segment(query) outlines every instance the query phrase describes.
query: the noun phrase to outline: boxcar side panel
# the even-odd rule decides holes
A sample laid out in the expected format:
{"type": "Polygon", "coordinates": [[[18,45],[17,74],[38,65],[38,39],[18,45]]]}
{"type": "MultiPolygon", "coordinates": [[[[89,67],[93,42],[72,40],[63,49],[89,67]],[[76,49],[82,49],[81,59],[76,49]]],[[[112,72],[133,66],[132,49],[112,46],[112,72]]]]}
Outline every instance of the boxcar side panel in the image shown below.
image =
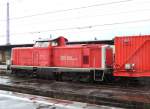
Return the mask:
{"type": "Polygon", "coordinates": [[[144,35],[146,36],[139,36],[123,37],[119,37],[115,38],[115,62],[114,69],[115,67],[114,76],[122,76],[137,77],[146,76],[150,76],[150,55],[149,57],[150,51],[150,36],[148,35],[144,35]]]}

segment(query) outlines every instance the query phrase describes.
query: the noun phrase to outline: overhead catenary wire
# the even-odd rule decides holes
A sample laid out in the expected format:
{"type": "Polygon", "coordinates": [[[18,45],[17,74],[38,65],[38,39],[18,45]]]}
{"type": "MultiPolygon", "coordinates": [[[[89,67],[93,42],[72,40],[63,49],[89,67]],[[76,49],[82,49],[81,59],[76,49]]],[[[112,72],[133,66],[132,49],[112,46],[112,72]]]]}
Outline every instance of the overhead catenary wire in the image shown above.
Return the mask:
{"type": "Polygon", "coordinates": [[[46,20],[47,22],[46,23],[49,21],[57,21],[61,22],[59,21],[63,22],[61,21],[72,20],[76,20],[77,19],[78,20],[83,18],[87,18],[85,19],[90,18],[102,16],[107,16],[112,15],[123,14],[134,13],[132,12],[136,13],[139,12],[150,11],[150,9],[148,8],[144,9],[140,9],[136,10],[138,9],[134,10],[123,11],[110,13],[96,15],[90,16],[92,15],[84,16],[80,16],[68,18],[64,18],[54,19],[42,20],[41,19],[39,23],[39,21],[37,22],[33,22],[25,24],[22,25],[35,25],[39,24],[37,25],[45,23],[46,20]]]}
{"type": "Polygon", "coordinates": [[[34,22],[32,22],[28,24],[22,24],[25,25],[32,25],[30,24],[35,25],[44,24],[44,21],[47,25],[47,22],[52,21],[60,21],[58,22],[62,21],[60,22],[64,21],[68,20],[66,21],[70,20],[68,21],[73,20],[78,20],[83,18],[87,18],[85,19],[90,18],[91,18],[95,17],[93,18],[103,16],[115,15],[120,14],[118,15],[123,14],[134,13],[132,12],[136,13],[139,12],[150,11],[150,9],[142,9],[140,10],[135,10],[125,11],[113,13],[103,14],[96,15],[90,16],[83,16],[68,18],[54,19],[49,20],[51,19],[45,20],[40,20],[40,23],[39,20],[37,24],[37,22],[32,23],[34,22]]]}
{"type": "MultiPolygon", "coordinates": [[[[62,28],[58,28],[49,30],[45,30],[33,31],[27,32],[17,33],[13,33],[10,35],[24,34],[29,34],[42,32],[55,31],[62,31],[66,30],[79,29],[77,30],[82,29],[88,29],[93,28],[99,26],[104,26],[115,25],[122,24],[131,23],[135,23],[133,22],[123,22],[125,23],[121,22],[123,23],[119,22],[121,23],[117,22],[119,23],[106,24],[94,25],[83,26],[79,27],[74,27],[62,28]]],[[[133,11],[126,11],[123,13],[128,13],[132,12],[133,11]]],[[[134,21],[137,22],[144,22],[148,20],[144,20],[142,21],[134,21]]],[[[139,11],[141,10],[132,10],[134,11],[133,12],[138,12],[139,11]]],[[[124,2],[127,1],[134,1],[132,0],[125,0],[124,2]]],[[[118,13],[115,14],[119,14],[120,13],[120,14],[124,12],[118,12],[118,13]]],[[[140,11],[143,11],[148,9],[144,9],[142,10],[140,11]]],[[[102,15],[103,17],[105,14],[102,15]]],[[[106,14],[106,15],[110,15],[108,14],[106,14]]],[[[98,15],[98,16],[102,16],[100,15],[98,15]]],[[[71,8],[74,9],[76,8],[71,8]]],[[[122,3],[122,2],[124,1],[120,2],[122,3]]],[[[92,6],[91,4],[90,6],[92,6]]],[[[110,14],[111,15],[111,12],[110,14]]]]}
{"type": "MultiPolygon", "coordinates": [[[[132,1],[135,1],[133,0],[123,0],[119,1],[115,1],[106,3],[103,3],[91,5],[79,7],[66,9],[62,10],[51,11],[40,13],[29,15],[17,17],[10,18],[10,20],[15,20],[28,18],[33,17],[44,15],[49,14],[59,13],[64,12],[77,10],[89,8],[95,7],[108,5],[117,4],[124,3],[132,1]]],[[[4,20],[0,20],[1,21],[6,21],[4,20]]]]}
{"type": "MultiPolygon", "coordinates": [[[[14,35],[27,34],[41,33],[44,32],[59,31],[72,30],[76,29],[79,30],[86,29],[90,29],[96,27],[111,26],[125,24],[133,23],[148,22],[150,21],[150,18],[146,19],[145,19],[130,21],[119,22],[111,23],[102,24],[92,25],[78,27],[74,27],[62,28],[53,29],[49,30],[45,30],[31,31],[27,32],[15,33],[10,34],[10,35],[14,35]]],[[[0,36],[4,36],[5,35],[0,35],[0,36]]]]}

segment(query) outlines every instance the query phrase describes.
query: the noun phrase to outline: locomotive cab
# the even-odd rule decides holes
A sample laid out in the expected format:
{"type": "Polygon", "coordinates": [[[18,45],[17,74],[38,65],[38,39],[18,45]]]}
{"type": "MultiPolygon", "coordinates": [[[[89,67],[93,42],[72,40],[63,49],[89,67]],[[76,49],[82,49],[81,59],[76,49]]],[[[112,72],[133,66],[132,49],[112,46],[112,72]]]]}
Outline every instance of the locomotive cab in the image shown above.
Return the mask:
{"type": "Polygon", "coordinates": [[[60,37],[53,40],[39,40],[35,42],[34,46],[35,48],[38,47],[47,47],[58,46],[62,46],[66,45],[66,42],[69,41],[65,38],[61,36],[60,37]]]}

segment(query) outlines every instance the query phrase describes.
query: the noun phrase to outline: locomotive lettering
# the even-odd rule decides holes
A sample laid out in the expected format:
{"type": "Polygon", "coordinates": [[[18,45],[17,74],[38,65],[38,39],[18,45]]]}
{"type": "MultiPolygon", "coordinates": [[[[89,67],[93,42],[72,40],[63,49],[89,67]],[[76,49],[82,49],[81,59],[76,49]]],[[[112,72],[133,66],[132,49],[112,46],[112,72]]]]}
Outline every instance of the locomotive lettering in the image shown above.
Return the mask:
{"type": "Polygon", "coordinates": [[[77,58],[72,56],[60,56],[60,60],[63,61],[77,61],[77,58]]]}

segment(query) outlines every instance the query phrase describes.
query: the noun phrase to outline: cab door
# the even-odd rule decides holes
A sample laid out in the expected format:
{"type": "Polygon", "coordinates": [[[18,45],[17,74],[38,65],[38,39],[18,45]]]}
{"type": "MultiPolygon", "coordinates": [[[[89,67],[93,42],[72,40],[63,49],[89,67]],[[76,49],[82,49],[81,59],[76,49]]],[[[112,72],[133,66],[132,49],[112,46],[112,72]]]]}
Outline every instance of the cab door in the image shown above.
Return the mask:
{"type": "Polygon", "coordinates": [[[83,58],[82,56],[83,62],[83,67],[87,68],[87,67],[91,66],[88,64],[90,63],[89,60],[90,62],[89,58],[90,52],[90,48],[83,48],[83,58]]]}
{"type": "Polygon", "coordinates": [[[33,54],[33,66],[38,66],[39,64],[39,52],[38,51],[34,51],[33,54]]]}

